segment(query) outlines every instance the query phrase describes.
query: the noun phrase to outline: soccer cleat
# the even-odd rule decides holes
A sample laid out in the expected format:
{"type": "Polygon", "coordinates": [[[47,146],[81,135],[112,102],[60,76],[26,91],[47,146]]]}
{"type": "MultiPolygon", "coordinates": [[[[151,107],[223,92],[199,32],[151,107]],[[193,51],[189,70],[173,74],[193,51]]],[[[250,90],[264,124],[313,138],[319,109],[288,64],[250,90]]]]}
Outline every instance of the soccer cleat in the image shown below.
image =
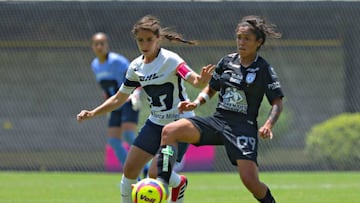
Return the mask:
{"type": "Polygon", "coordinates": [[[169,203],[183,203],[184,201],[184,195],[188,182],[186,177],[182,175],[180,176],[181,180],[181,181],[179,186],[175,188],[172,188],[171,195],[171,199],[170,197],[169,203]]]}

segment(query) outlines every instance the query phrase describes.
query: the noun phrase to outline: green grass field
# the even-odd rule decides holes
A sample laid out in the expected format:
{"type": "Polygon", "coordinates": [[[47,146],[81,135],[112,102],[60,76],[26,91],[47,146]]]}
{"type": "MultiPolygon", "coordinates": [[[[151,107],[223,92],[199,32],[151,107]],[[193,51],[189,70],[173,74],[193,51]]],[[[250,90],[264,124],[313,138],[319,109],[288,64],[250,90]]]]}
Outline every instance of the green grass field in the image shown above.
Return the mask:
{"type": "MultiPolygon", "coordinates": [[[[122,174],[108,173],[80,173],[34,172],[0,172],[0,203],[120,203],[119,182],[122,174]]],[[[356,203],[360,202],[360,172],[279,172],[265,173],[261,173],[261,179],[271,187],[272,191],[276,198],[278,203],[356,203]]],[[[186,203],[253,203],[257,203],[242,185],[236,173],[186,173],[189,179],[189,186],[186,195],[186,203]]]]}

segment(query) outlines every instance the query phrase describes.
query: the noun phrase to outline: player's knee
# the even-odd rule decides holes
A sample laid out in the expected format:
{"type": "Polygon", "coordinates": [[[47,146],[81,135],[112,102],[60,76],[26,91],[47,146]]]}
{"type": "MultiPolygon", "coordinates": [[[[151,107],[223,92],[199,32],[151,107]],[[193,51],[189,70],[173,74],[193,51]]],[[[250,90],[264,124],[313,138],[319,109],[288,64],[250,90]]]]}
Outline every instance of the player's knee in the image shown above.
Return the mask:
{"type": "Polygon", "coordinates": [[[124,176],[130,179],[136,179],[138,176],[139,172],[138,168],[139,168],[136,164],[132,164],[135,162],[128,161],[128,163],[127,161],[123,167],[123,170],[124,176]]]}
{"type": "Polygon", "coordinates": [[[178,141],[176,140],[177,138],[176,139],[177,132],[176,134],[177,129],[176,126],[174,126],[170,124],[169,125],[165,125],[162,131],[162,140],[167,143],[172,143],[178,141]]]}

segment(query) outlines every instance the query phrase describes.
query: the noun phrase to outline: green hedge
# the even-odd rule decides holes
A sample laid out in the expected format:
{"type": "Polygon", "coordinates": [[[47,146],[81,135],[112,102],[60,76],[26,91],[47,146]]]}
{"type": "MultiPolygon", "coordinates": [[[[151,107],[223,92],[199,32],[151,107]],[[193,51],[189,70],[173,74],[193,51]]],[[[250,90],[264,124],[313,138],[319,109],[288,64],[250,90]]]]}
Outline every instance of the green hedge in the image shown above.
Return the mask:
{"type": "Polygon", "coordinates": [[[356,169],[360,169],[360,113],[344,113],[312,127],[312,128],[307,135],[306,144],[306,154],[313,160],[329,169],[351,170],[356,169]]]}

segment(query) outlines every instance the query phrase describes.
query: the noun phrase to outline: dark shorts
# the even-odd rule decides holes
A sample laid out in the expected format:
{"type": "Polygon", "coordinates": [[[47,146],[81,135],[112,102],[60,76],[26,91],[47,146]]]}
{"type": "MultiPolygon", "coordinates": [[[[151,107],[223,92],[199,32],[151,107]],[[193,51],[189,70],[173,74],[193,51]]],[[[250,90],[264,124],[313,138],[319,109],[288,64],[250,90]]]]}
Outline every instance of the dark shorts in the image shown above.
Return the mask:
{"type": "Polygon", "coordinates": [[[210,145],[224,145],[227,153],[228,157],[233,165],[236,165],[236,160],[253,160],[257,165],[257,152],[258,144],[257,127],[249,124],[245,122],[237,122],[236,125],[231,125],[219,118],[214,116],[208,117],[196,117],[188,118],[189,122],[190,121],[199,129],[201,137],[199,143],[193,144],[197,146],[210,145]]]}
{"type": "MultiPolygon", "coordinates": [[[[164,127],[156,124],[147,119],[144,125],[141,129],[133,144],[134,145],[147,152],[155,156],[157,153],[160,147],[161,137],[161,133],[163,128],[164,127]]],[[[189,145],[190,144],[184,143],[178,143],[178,147],[177,162],[181,162],[182,159],[189,145]]]]}
{"type": "Polygon", "coordinates": [[[120,127],[122,123],[127,122],[131,122],[136,124],[138,123],[139,115],[139,111],[135,111],[132,109],[132,105],[130,101],[129,101],[125,103],[124,102],[123,106],[116,110],[111,112],[110,115],[110,117],[108,123],[108,127],[120,127]]]}

